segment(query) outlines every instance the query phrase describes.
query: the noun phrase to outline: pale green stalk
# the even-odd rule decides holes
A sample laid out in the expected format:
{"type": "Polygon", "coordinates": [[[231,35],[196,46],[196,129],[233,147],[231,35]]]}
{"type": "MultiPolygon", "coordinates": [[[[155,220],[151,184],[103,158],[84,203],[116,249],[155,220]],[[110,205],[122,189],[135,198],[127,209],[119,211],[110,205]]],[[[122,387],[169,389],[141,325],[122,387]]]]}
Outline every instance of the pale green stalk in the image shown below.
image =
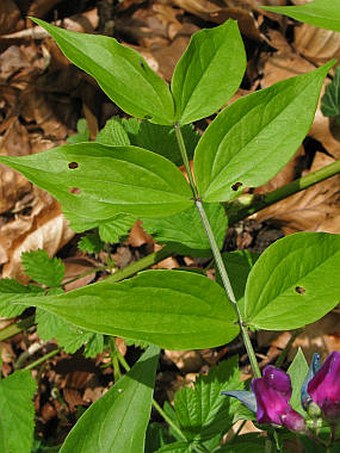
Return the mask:
{"type": "Polygon", "coordinates": [[[248,331],[243,322],[242,315],[239,309],[234,293],[227,271],[223,262],[222,256],[218,246],[208,218],[201,200],[199,197],[198,193],[191,170],[183,137],[179,125],[175,124],[176,135],[180,151],[183,161],[190,183],[191,188],[195,199],[195,203],[210,245],[222,282],[224,288],[229,299],[232,303],[235,309],[238,319],[242,336],[255,377],[261,377],[261,372],[256,359],[255,353],[248,334],[248,331]]]}

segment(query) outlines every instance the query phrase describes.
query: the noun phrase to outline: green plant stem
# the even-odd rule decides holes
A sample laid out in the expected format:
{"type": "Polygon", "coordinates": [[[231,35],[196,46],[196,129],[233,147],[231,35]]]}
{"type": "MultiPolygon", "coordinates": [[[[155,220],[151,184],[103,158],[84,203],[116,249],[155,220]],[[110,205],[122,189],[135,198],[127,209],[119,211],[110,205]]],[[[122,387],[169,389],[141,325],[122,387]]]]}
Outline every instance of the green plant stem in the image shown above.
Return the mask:
{"type": "Polygon", "coordinates": [[[195,199],[198,198],[198,194],[196,186],[194,180],[190,165],[183,136],[180,127],[178,123],[175,123],[174,126],[175,132],[181,155],[187,174],[192,192],[195,199]]]}
{"type": "Polygon", "coordinates": [[[279,188],[266,194],[257,194],[253,195],[249,194],[242,195],[237,199],[232,202],[223,204],[229,219],[229,224],[235,223],[273,204],[299,192],[340,173],[340,160],[335,162],[279,188]]]}
{"type": "Polygon", "coordinates": [[[287,355],[291,348],[295,340],[299,334],[303,332],[303,329],[297,329],[291,333],[291,337],[282,351],[282,352],[276,361],[275,366],[278,368],[280,368],[284,362],[287,356],[287,355]]]}
{"type": "Polygon", "coordinates": [[[25,370],[30,370],[36,367],[45,362],[45,361],[59,353],[61,350],[61,348],[56,348],[58,349],[54,349],[40,358],[23,368],[25,370]]]}
{"type": "Polygon", "coordinates": [[[242,319],[242,315],[239,309],[229,277],[222,258],[221,254],[208,218],[205,211],[203,204],[198,195],[197,189],[195,185],[187,155],[186,149],[182,134],[179,126],[176,123],[175,127],[178,143],[186,170],[187,170],[192,191],[194,195],[196,206],[201,219],[202,224],[207,236],[214,259],[222,281],[223,286],[229,299],[232,303],[235,309],[237,315],[244,344],[247,351],[251,366],[255,377],[261,377],[261,373],[251,341],[248,334],[248,330],[245,326],[242,319]]]}
{"type": "MultiPolygon", "coordinates": [[[[152,404],[155,409],[168,424],[177,434],[182,440],[187,440],[186,438],[180,429],[166,413],[161,407],[155,399],[153,399],[152,404]]],[[[125,370],[126,372],[130,371],[130,367],[118,349],[115,346],[115,350],[117,354],[119,362],[125,370]]]]}

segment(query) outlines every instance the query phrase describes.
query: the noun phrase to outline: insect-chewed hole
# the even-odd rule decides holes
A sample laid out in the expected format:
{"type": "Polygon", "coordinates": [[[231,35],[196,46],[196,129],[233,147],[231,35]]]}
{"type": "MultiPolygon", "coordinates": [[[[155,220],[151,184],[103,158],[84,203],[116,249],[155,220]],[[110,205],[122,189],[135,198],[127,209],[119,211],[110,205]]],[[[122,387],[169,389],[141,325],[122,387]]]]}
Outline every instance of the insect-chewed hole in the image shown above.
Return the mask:
{"type": "Polygon", "coordinates": [[[243,183],[241,182],[238,182],[234,183],[231,187],[231,188],[233,191],[237,191],[241,186],[242,188],[243,183]]]}
{"type": "Polygon", "coordinates": [[[68,168],[71,169],[75,169],[79,167],[79,164],[76,162],[71,162],[68,164],[68,168]]]}
{"type": "Polygon", "coordinates": [[[298,286],[296,287],[295,288],[295,292],[302,295],[303,294],[307,291],[306,290],[304,287],[298,286]]]}
{"type": "Polygon", "coordinates": [[[81,193],[81,189],[76,187],[73,187],[69,188],[69,193],[75,194],[78,195],[81,193]]]}

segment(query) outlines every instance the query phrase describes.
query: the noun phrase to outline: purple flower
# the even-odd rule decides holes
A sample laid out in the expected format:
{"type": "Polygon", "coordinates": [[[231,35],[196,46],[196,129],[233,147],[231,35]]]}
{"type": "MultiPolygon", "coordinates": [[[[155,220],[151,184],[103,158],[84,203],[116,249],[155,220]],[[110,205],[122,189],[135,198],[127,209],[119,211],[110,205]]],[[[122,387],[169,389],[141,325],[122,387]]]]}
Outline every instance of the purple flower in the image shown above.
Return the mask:
{"type": "Polygon", "coordinates": [[[267,423],[285,426],[287,428],[292,431],[306,431],[305,419],[300,414],[293,410],[289,403],[292,393],[290,378],[284,371],[278,369],[270,365],[264,368],[263,377],[252,380],[252,387],[256,398],[257,408],[256,415],[258,423],[267,423]]]}
{"type": "Polygon", "coordinates": [[[307,388],[307,393],[310,398],[307,402],[307,410],[309,404],[314,403],[321,409],[323,416],[331,422],[340,421],[340,352],[334,352],[329,355],[320,368],[310,380],[309,380],[307,388]]]}

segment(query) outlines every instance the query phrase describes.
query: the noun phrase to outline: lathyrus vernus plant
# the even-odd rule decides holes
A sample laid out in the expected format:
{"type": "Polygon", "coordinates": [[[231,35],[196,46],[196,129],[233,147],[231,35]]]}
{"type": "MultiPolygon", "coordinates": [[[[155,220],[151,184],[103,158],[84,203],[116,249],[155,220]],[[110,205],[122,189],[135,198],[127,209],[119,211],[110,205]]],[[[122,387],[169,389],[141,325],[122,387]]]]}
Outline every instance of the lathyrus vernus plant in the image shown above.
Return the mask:
{"type": "MultiPolygon", "coordinates": [[[[48,191],[61,202],[65,214],[77,232],[97,228],[104,242],[111,232],[127,230],[135,219],[142,219],[147,229],[161,231],[160,242],[183,246],[197,254],[209,247],[215,262],[220,284],[201,274],[184,271],[150,270],[120,282],[111,278],[70,292],[25,290],[8,283],[2,293],[0,303],[3,311],[13,310],[17,313],[31,306],[83,331],[144,341],[152,344],[131,370],[82,416],[61,447],[61,452],[79,452],[206,451],[267,451],[282,450],[282,438],[297,432],[309,439],[300,403],[294,402],[290,380],[283,371],[267,367],[262,378],[248,331],[295,329],[319,319],[338,303],[339,281],[333,278],[339,263],[339,236],[323,233],[300,233],[279,240],[266,250],[254,263],[242,254],[220,254],[226,222],[222,204],[232,212],[233,200],[238,199],[245,189],[260,186],[274,176],[291,158],[307,133],[313,120],[324,78],[334,64],[334,60],[310,73],[298,76],[243,97],[220,111],[198,141],[192,138],[190,124],[217,112],[229,101],[241,83],[246,63],[245,52],[236,21],[230,20],[218,27],[196,33],[175,69],[170,87],[150,69],[143,57],[109,37],[74,33],[34,19],[50,33],[66,56],[76,65],[95,78],[108,97],[128,114],[140,120],[116,126],[115,142],[110,144],[104,133],[99,141],[69,144],[35,155],[20,157],[1,157],[0,161],[23,173],[28,179],[48,191]],[[174,409],[167,405],[165,412],[152,398],[159,348],[188,349],[216,347],[232,341],[238,334],[242,336],[254,374],[252,405],[259,422],[270,424],[267,437],[237,439],[225,446],[220,446],[223,435],[230,429],[240,406],[221,395],[222,390],[243,390],[235,360],[224,362],[196,384],[195,391],[184,389],[176,396],[174,409]],[[151,425],[145,439],[152,403],[172,428],[166,435],[162,427],[151,425]],[[186,169],[189,184],[178,169],[179,155],[186,169]],[[193,150],[194,172],[189,166],[188,147],[193,150]],[[272,424],[289,429],[283,432],[273,428],[272,424]],[[167,137],[162,145],[157,135],[167,137]],[[148,130],[149,140],[141,134],[148,130]]],[[[308,385],[307,393],[321,414],[327,415],[333,406],[321,403],[319,385],[322,367],[308,385]]],[[[291,376],[302,384],[307,372],[304,359],[298,354],[291,376]]],[[[337,162],[314,179],[313,183],[340,171],[337,162]]],[[[327,434],[335,437],[330,427],[327,434]]]]}

